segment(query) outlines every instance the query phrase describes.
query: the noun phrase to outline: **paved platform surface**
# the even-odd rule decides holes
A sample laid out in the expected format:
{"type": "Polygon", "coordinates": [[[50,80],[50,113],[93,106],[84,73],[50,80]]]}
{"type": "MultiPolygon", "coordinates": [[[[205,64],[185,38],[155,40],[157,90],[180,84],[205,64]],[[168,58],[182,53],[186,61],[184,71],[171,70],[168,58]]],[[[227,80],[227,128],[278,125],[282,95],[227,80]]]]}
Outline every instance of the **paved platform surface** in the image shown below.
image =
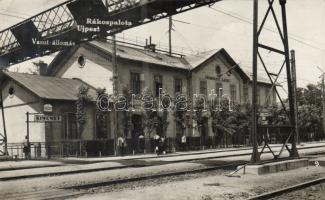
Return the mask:
{"type": "MultiPolygon", "coordinates": [[[[169,157],[172,161],[173,159],[172,157],[182,156],[195,155],[205,154],[216,153],[222,153],[218,155],[226,154],[225,155],[229,154],[229,152],[238,152],[238,153],[242,152],[246,153],[247,152],[251,152],[252,148],[248,147],[243,147],[239,148],[233,148],[211,149],[197,151],[194,151],[178,152],[160,156],[162,158],[169,157]]],[[[136,159],[150,158],[154,158],[158,157],[154,154],[146,154],[144,155],[131,155],[120,157],[121,156],[113,157],[91,158],[81,158],[83,157],[77,158],[73,157],[69,158],[66,158],[60,161],[73,161],[88,162],[92,162],[113,161],[119,160],[136,159]]],[[[304,148],[321,146],[325,146],[325,141],[321,141],[323,142],[302,143],[299,145],[297,145],[297,148],[304,148]]],[[[270,145],[272,148],[280,147],[282,145],[278,144],[274,144],[270,145]]]]}
{"type": "Polygon", "coordinates": [[[0,171],[15,170],[33,168],[50,167],[63,165],[63,163],[59,161],[41,160],[43,161],[25,160],[20,160],[18,161],[4,161],[0,162],[0,171]]]}

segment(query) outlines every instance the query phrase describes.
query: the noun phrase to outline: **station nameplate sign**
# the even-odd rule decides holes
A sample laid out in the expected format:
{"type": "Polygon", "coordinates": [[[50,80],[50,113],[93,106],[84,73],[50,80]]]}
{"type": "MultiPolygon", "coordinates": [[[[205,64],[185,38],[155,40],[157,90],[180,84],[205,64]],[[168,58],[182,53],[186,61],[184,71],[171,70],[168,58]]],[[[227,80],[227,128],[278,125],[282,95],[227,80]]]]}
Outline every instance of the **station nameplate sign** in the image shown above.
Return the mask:
{"type": "Polygon", "coordinates": [[[45,104],[43,109],[45,113],[46,112],[48,113],[53,112],[53,106],[50,104],[45,104]]]}
{"type": "Polygon", "coordinates": [[[209,80],[212,80],[224,82],[230,82],[230,80],[226,78],[215,77],[209,76],[204,77],[209,80]]]}
{"type": "Polygon", "coordinates": [[[272,116],[271,113],[265,112],[261,112],[260,115],[260,117],[268,117],[272,116]]]}
{"type": "Polygon", "coordinates": [[[62,120],[62,116],[58,115],[52,115],[36,114],[38,115],[34,115],[34,121],[37,122],[61,122],[62,120]]]}

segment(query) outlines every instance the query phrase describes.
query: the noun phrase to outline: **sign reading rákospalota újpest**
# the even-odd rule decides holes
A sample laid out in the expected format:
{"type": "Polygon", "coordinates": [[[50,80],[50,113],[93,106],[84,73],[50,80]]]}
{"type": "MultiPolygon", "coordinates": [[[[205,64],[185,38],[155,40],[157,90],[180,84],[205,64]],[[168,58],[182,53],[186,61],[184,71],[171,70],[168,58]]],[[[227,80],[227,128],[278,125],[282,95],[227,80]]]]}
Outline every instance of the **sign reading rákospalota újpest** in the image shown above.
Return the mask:
{"type": "Polygon", "coordinates": [[[119,19],[117,20],[110,20],[95,18],[87,18],[85,24],[81,24],[77,26],[77,30],[83,33],[98,33],[102,31],[106,31],[114,28],[125,27],[132,27],[133,25],[132,21],[119,19]]]}
{"type": "Polygon", "coordinates": [[[60,115],[51,115],[41,114],[37,114],[35,115],[34,116],[34,122],[60,122],[62,121],[62,116],[60,115]]]}

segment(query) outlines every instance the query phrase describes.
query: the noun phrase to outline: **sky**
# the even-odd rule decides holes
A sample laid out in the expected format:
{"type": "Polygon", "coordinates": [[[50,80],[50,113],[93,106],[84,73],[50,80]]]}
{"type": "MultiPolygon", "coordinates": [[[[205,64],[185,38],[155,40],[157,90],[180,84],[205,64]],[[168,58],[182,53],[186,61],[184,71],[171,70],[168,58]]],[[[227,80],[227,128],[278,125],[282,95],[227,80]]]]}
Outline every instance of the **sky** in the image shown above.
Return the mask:
{"type": "MultiPolygon", "coordinates": [[[[253,0],[224,0],[214,4],[211,8],[205,7],[190,11],[174,16],[172,38],[174,51],[194,54],[201,51],[224,48],[244,70],[251,71],[252,59],[252,37],[253,29],[252,25],[253,13],[253,0]]],[[[299,87],[304,87],[310,83],[317,83],[322,72],[317,67],[317,66],[325,71],[325,0],[287,0],[287,11],[289,38],[289,46],[296,51],[297,81],[299,87]]],[[[38,13],[63,1],[61,0],[0,0],[0,29],[4,29],[12,25],[21,21],[25,18],[38,13]]],[[[118,35],[119,40],[132,41],[136,41],[139,43],[144,43],[145,39],[152,35],[153,40],[160,48],[168,46],[168,20],[163,19],[161,20],[128,30],[118,35]]],[[[264,29],[260,37],[260,42],[278,48],[282,48],[279,35],[275,32],[276,28],[275,23],[271,20],[267,20],[266,25],[267,29],[264,29]]],[[[276,53],[261,50],[261,53],[270,71],[274,73],[278,72],[283,61],[283,57],[276,55],[276,53]]],[[[260,23],[266,11],[268,5],[267,0],[259,0],[259,21],[260,23]]],[[[31,64],[27,62],[12,67],[24,72],[31,64]]],[[[275,11],[280,14],[279,4],[278,0],[275,0],[275,11]]],[[[260,63],[259,65],[259,76],[266,76],[260,63]]],[[[285,82],[285,72],[280,78],[279,82],[285,82]]],[[[47,61],[53,58],[53,56],[44,58],[37,58],[47,61]]],[[[281,21],[281,15],[278,15],[279,21],[281,21]]]]}

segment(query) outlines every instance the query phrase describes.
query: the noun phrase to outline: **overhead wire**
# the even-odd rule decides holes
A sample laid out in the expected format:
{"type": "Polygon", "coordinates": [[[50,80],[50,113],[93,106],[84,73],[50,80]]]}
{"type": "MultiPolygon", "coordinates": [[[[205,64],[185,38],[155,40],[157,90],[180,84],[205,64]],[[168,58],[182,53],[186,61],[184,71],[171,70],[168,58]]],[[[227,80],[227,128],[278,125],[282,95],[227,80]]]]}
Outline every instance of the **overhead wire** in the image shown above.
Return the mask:
{"type": "MultiPolygon", "coordinates": [[[[212,8],[214,7],[208,7],[211,9],[215,11],[231,17],[246,23],[253,24],[252,20],[248,20],[244,19],[242,16],[239,17],[225,11],[220,9],[212,8]]],[[[293,36],[289,34],[288,38],[297,42],[310,47],[316,49],[325,53],[325,49],[323,49],[300,39],[299,39],[292,37],[293,36]]],[[[278,34],[278,31],[276,31],[271,28],[267,27],[265,27],[265,29],[271,32],[278,34]]]]}
{"type": "MultiPolygon", "coordinates": [[[[228,11],[221,9],[217,9],[213,7],[208,7],[211,9],[215,11],[231,17],[241,21],[249,24],[253,24],[252,20],[250,20],[247,18],[243,16],[237,14],[233,14],[228,11]]],[[[320,48],[315,45],[308,43],[310,42],[302,41],[305,39],[298,39],[297,37],[303,38],[299,36],[294,35],[296,36],[292,37],[293,34],[292,34],[288,36],[290,38],[289,39],[293,40],[302,44],[310,47],[316,49],[325,53],[325,49],[320,48]]],[[[6,9],[0,9],[8,13],[6,13],[0,12],[0,15],[22,19],[28,19],[25,17],[20,16],[22,15],[31,16],[29,15],[24,13],[12,11],[4,10],[6,9]],[[12,13],[17,13],[15,14],[10,14],[12,13]]],[[[215,29],[208,26],[198,25],[200,24],[195,24],[180,20],[177,20],[173,19],[173,21],[174,21],[186,24],[191,24],[197,26],[205,27],[208,28],[215,29]]],[[[265,29],[271,32],[278,34],[278,31],[276,31],[269,27],[265,27],[265,29]]]]}
{"type": "MultiPolygon", "coordinates": [[[[215,11],[231,17],[246,23],[252,24],[252,21],[245,17],[237,14],[233,14],[228,11],[211,7],[208,7],[211,9],[215,11]]],[[[2,10],[6,12],[7,13],[0,12],[0,15],[21,19],[27,19],[27,18],[20,15],[23,15],[30,16],[30,15],[13,11],[9,11],[4,9],[0,9],[2,10]]],[[[325,53],[325,49],[320,48],[307,42],[300,39],[295,38],[291,36],[292,34],[288,36],[291,39],[302,44],[321,51],[325,53]]],[[[185,24],[187,24],[202,27],[212,29],[216,29],[212,27],[195,24],[181,20],[173,19],[173,21],[185,24]]],[[[178,34],[183,38],[183,39],[191,52],[195,52],[192,47],[192,46],[188,44],[188,40],[181,34],[177,31],[174,32],[178,34]]],[[[265,29],[274,33],[278,33],[278,32],[269,27],[265,27],[265,29]]],[[[299,78],[299,80],[307,81],[311,81],[310,80],[299,78]]],[[[172,25],[176,28],[174,24],[172,25]]],[[[165,33],[163,37],[167,34],[165,33]]],[[[297,37],[301,37],[299,36],[294,36],[297,37]]]]}

